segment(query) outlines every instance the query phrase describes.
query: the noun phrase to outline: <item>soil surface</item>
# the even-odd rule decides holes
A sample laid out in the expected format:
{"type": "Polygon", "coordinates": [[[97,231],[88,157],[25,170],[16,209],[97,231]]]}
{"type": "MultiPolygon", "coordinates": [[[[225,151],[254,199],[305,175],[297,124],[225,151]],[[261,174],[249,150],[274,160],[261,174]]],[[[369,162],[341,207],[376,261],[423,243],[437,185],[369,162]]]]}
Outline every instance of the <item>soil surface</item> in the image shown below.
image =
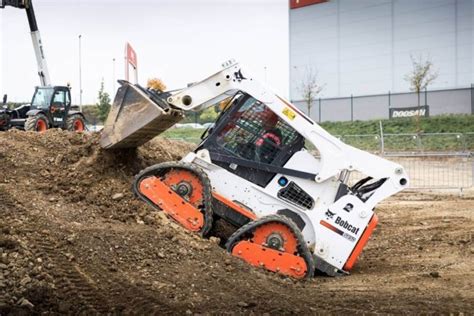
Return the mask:
{"type": "Polygon", "coordinates": [[[253,268],[225,253],[216,237],[204,240],[185,231],[158,212],[135,199],[131,191],[133,176],[145,167],[164,161],[177,160],[191,149],[190,145],[157,138],[137,150],[105,152],[98,146],[98,135],[72,133],[59,130],[51,130],[42,134],[11,131],[0,134],[0,315],[17,314],[208,314],[297,314],[342,313],[370,314],[381,313],[472,313],[474,306],[474,247],[472,233],[474,229],[474,202],[473,198],[409,192],[401,194],[381,204],[378,209],[380,223],[351,275],[337,278],[318,276],[309,281],[297,281],[253,268]]]}

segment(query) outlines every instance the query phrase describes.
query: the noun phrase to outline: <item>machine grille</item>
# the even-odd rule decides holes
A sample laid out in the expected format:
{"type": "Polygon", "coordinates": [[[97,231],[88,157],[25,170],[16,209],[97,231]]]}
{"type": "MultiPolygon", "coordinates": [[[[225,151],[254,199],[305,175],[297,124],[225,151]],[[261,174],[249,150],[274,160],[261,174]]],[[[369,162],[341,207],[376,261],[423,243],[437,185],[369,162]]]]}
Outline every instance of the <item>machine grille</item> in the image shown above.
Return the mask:
{"type": "Polygon", "coordinates": [[[286,187],[281,189],[278,193],[278,197],[282,199],[297,205],[301,207],[309,210],[313,208],[314,204],[314,199],[294,182],[290,182],[286,187]]]}

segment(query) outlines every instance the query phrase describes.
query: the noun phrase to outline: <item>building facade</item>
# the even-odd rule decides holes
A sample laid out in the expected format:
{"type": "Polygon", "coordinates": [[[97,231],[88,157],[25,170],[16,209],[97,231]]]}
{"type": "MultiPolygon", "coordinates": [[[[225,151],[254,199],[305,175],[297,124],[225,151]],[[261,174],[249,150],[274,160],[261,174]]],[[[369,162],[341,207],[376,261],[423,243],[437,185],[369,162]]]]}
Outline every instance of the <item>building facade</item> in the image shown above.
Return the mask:
{"type": "MultiPolygon", "coordinates": [[[[376,95],[409,91],[410,87],[405,78],[412,68],[412,58],[431,60],[438,75],[437,79],[429,86],[429,90],[469,88],[474,81],[473,55],[474,51],[474,0],[295,0],[291,0],[289,12],[290,34],[290,99],[301,106],[301,86],[309,72],[317,72],[318,83],[325,86],[319,97],[333,99],[353,96],[376,95]]],[[[469,98],[469,103],[456,112],[472,113],[472,104],[469,98]]],[[[449,111],[449,104],[436,114],[449,111]]]]}

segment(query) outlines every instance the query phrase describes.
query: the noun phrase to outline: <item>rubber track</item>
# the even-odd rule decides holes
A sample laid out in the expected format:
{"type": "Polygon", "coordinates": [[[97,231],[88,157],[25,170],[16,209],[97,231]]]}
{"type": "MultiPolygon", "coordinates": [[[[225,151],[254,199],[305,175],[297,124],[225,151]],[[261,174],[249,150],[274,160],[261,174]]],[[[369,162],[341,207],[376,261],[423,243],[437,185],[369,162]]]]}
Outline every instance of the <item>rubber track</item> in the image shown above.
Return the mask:
{"type": "Polygon", "coordinates": [[[276,222],[281,223],[288,226],[293,233],[297,239],[297,247],[298,253],[304,260],[307,266],[307,272],[304,278],[310,278],[314,276],[315,268],[315,264],[311,254],[305,242],[300,230],[292,220],[284,216],[278,215],[269,215],[260,218],[256,220],[252,221],[241,227],[230,236],[225,246],[227,251],[231,253],[234,246],[247,234],[254,231],[258,226],[272,222],[276,222]]]}
{"type": "Polygon", "coordinates": [[[204,195],[204,225],[199,232],[203,237],[207,236],[210,230],[212,229],[213,221],[212,201],[211,186],[210,181],[206,173],[200,168],[190,163],[178,162],[166,162],[151,166],[141,171],[135,178],[133,185],[133,191],[135,195],[157,210],[162,210],[140,192],[139,187],[140,182],[145,178],[151,176],[163,175],[167,169],[184,169],[192,172],[198,176],[204,188],[203,197],[204,195]]]}

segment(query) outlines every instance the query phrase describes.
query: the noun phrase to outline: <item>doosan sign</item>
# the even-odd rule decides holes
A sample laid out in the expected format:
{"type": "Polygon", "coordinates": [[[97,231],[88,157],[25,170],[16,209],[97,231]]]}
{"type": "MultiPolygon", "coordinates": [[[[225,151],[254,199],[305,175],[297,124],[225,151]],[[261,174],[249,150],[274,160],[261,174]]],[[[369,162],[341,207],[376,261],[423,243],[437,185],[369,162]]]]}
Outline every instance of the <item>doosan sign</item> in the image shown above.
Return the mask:
{"type": "Polygon", "coordinates": [[[390,118],[408,117],[419,116],[423,116],[428,117],[429,115],[429,108],[428,104],[423,106],[415,107],[395,108],[390,108],[390,118]]]}

